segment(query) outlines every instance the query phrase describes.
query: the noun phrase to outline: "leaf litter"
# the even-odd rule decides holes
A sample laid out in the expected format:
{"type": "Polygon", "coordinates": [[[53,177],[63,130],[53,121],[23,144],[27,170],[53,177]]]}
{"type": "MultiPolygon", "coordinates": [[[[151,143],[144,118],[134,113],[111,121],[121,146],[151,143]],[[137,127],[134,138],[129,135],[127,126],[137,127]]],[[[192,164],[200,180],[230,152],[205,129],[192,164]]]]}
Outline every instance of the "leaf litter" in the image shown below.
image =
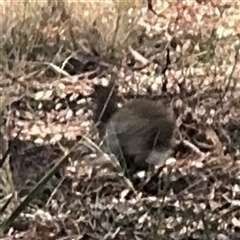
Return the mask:
{"type": "MultiPolygon", "coordinates": [[[[29,225],[21,230],[19,224],[15,224],[13,234],[5,239],[34,239],[153,239],[157,236],[166,239],[239,239],[239,155],[240,137],[239,64],[239,17],[239,2],[229,3],[222,1],[186,1],[175,3],[157,1],[153,3],[155,14],[147,11],[146,6],[140,6],[137,12],[139,16],[138,24],[143,28],[133,44],[122,50],[123,58],[119,61],[108,60],[103,54],[97,57],[92,52],[82,53],[82,57],[66,57],[49,65],[43,73],[41,68],[28,77],[28,84],[24,83],[23,71],[19,67],[9,75],[9,70],[4,70],[4,79],[18,79],[12,82],[17,92],[10,90],[14,100],[5,116],[11,129],[7,136],[10,140],[23,127],[19,141],[11,143],[13,147],[11,163],[13,179],[20,198],[26,195],[29,190],[61,153],[58,143],[64,148],[69,148],[82,136],[86,136],[99,144],[99,136],[94,119],[97,104],[94,93],[97,86],[109,87],[114,80],[119,104],[135,95],[147,95],[153,98],[161,98],[173,106],[177,116],[176,149],[173,163],[164,167],[156,180],[152,179],[144,185],[135,183],[136,192],[130,189],[123,177],[116,172],[93,163],[97,156],[84,146],[70,157],[69,162],[49,184],[41,195],[25,213],[29,225]],[[19,93],[28,93],[19,99],[19,93]]],[[[60,30],[64,33],[64,23],[59,26],[42,30],[48,39],[54,40],[60,30]]],[[[56,25],[61,21],[58,17],[56,25]]],[[[8,85],[3,83],[2,89],[8,85]]]]}

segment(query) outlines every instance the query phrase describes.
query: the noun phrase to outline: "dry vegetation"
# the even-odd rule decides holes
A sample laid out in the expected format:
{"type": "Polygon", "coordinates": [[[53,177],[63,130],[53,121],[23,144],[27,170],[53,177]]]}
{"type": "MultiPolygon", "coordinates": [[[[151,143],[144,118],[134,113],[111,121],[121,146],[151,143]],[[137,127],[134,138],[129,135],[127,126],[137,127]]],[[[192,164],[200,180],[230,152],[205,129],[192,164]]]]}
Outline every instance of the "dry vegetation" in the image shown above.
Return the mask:
{"type": "Polygon", "coordinates": [[[4,161],[0,161],[0,233],[4,239],[186,239],[208,239],[227,240],[240,239],[240,185],[239,181],[240,165],[240,89],[239,40],[240,32],[239,3],[216,0],[208,1],[152,1],[153,8],[159,15],[147,10],[147,1],[100,1],[96,3],[89,1],[23,1],[1,1],[0,85],[1,99],[1,156],[9,148],[10,154],[4,161]],[[159,176],[153,177],[149,182],[131,183],[109,165],[103,167],[96,159],[96,152],[100,152],[96,119],[99,115],[99,106],[103,106],[107,93],[111,93],[112,85],[119,103],[134,96],[146,95],[155,98],[160,97],[173,106],[177,116],[176,147],[174,156],[162,170],[159,176]]]}

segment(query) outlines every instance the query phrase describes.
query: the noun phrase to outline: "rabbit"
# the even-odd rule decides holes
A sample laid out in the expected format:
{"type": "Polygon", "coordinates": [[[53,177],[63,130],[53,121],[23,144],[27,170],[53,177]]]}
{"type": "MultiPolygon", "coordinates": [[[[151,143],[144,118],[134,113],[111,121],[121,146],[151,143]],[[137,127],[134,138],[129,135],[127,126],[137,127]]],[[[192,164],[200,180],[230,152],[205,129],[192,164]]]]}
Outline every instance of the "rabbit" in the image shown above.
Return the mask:
{"type": "Polygon", "coordinates": [[[162,166],[171,154],[172,142],[175,125],[175,120],[173,112],[170,108],[165,106],[160,100],[156,101],[147,99],[133,99],[123,107],[116,111],[108,121],[105,128],[105,133],[104,144],[108,150],[116,156],[122,166],[127,169],[131,169],[133,171],[147,170],[151,166],[157,167],[162,166]]]}

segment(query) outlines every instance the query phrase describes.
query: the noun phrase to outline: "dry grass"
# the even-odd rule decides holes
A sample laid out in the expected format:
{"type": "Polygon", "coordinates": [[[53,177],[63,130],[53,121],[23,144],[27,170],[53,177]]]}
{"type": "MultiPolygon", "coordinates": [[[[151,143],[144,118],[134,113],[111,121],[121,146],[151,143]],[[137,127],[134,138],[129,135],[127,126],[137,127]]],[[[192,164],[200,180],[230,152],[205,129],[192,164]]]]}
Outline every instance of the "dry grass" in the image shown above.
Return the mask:
{"type": "MultiPolygon", "coordinates": [[[[32,80],[35,76],[38,79],[46,76],[45,74],[46,64],[63,62],[66,58],[83,48],[82,40],[88,39],[87,48],[90,52],[93,48],[106,59],[110,59],[121,62],[121,58],[123,54],[122,50],[128,46],[134,39],[130,39],[133,33],[136,29],[136,23],[139,18],[134,16],[138,3],[133,1],[129,2],[121,2],[107,1],[99,3],[82,1],[23,1],[19,2],[11,1],[2,2],[2,12],[0,20],[1,28],[0,66],[4,76],[2,84],[1,82],[2,98],[8,98],[8,103],[2,107],[4,111],[9,109],[12,103],[32,93],[32,89],[37,88],[32,80]]],[[[2,178],[2,186],[3,196],[10,194],[15,194],[14,185],[11,178],[12,173],[10,168],[8,159],[1,170],[3,171],[2,178]]],[[[2,150],[2,155],[6,152],[2,150]]]]}
{"type": "MultiPolygon", "coordinates": [[[[148,4],[138,1],[42,1],[3,1],[0,19],[1,30],[0,51],[0,70],[2,74],[0,84],[1,98],[6,96],[7,102],[2,111],[6,123],[1,122],[5,138],[11,140],[12,148],[12,158],[2,170],[1,189],[5,196],[17,192],[21,203],[30,199],[30,203],[22,209],[23,213],[11,226],[13,231],[9,231],[9,237],[21,231],[25,239],[60,239],[64,237],[68,239],[186,239],[234,239],[237,235],[239,224],[238,215],[239,182],[238,182],[240,134],[239,77],[238,50],[239,42],[238,5],[233,3],[230,8],[223,4],[218,8],[218,3],[200,3],[194,2],[180,3],[168,1],[154,2],[154,6],[159,4],[161,13],[165,18],[148,15],[141,9],[148,4]],[[176,158],[171,164],[164,167],[159,177],[145,184],[131,184],[117,171],[99,166],[93,160],[98,149],[82,143],[80,148],[70,153],[68,152],[80,136],[98,141],[94,131],[96,127],[93,117],[95,85],[105,86],[113,77],[118,85],[118,95],[122,97],[140,94],[159,95],[163,78],[168,77],[167,96],[175,108],[178,119],[176,158]],[[105,72],[91,78],[92,69],[71,74],[64,68],[71,57],[83,62],[87,58],[105,66],[105,72]],[[141,64],[135,68],[128,67],[127,60],[134,58],[129,52],[128,46],[133,47],[148,67],[143,68],[141,64]],[[58,158],[62,157],[69,153],[66,165],[54,172],[50,171],[58,158]],[[29,192],[45,179],[43,192],[32,198],[29,192]],[[17,142],[12,140],[20,127],[24,128],[17,142]],[[169,46],[171,63],[167,63],[166,50],[169,46]],[[52,174],[49,180],[45,174],[48,169],[52,174]],[[223,8],[224,14],[220,14],[223,8]]],[[[12,212],[12,205],[9,212],[0,216],[1,221],[6,220],[12,212]]],[[[0,232],[5,230],[6,225],[0,225],[0,232]]]]}
{"type": "Polygon", "coordinates": [[[131,31],[135,30],[137,18],[132,14],[136,9],[136,3],[127,1],[120,4],[116,2],[108,1],[99,3],[89,2],[76,2],[72,1],[68,2],[51,1],[49,4],[47,1],[23,1],[21,2],[8,2],[3,5],[3,13],[1,17],[1,34],[3,37],[1,41],[1,61],[4,66],[8,66],[9,69],[27,67],[23,65],[28,61],[53,61],[57,54],[63,55],[66,51],[75,52],[81,48],[81,39],[86,38],[89,42],[91,48],[96,48],[97,52],[106,55],[113,54],[117,56],[121,56],[121,50],[129,44],[131,31]]]}

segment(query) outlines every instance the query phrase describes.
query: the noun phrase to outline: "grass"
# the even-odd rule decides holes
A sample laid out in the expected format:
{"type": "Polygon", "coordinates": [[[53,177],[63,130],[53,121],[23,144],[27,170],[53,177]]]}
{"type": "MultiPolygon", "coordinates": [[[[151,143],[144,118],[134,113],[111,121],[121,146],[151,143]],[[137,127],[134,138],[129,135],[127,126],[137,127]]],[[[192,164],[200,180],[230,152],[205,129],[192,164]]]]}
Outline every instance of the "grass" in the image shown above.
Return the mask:
{"type": "MultiPolygon", "coordinates": [[[[10,1],[2,3],[3,11],[0,19],[1,29],[0,56],[0,66],[4,74],[4,81],[2,86],[7,92],[4,97],[8,97],[12,96],[13,100],[11,99],[6,100],[6,106],[2,105],[2,112],[7,111],[7,106],[11,107],[11,104],[18,99],[20,93],[12,86],[22,85],[28,90],[24,95],[32,95],[32,91],[35,87],[31,81],[32,77],[41,73],[46,67],[46,63],[53,64],[63,62],[69,52],[77,52],[82,46],[82,39],[88,39],[88,48],[93,49],[106,58],[116,61],[120,61],[122,54],[122,50],[132,41],[130,38],[132,32],[136,30],[136,24],[138,19],[130,14],[132,12],[136,10],[138,3],[133,1],[106,1],[99,3],[94,2],[54,1],[29,1],[25,0],[20,2],[10,1]],[[11,81],[10,87],[7,81],[10,77],[11,81]],[[21,84],[21,78],[25,79],[21,84]]],[[[0,231],[2,235],[12,226],[15,220],[21,213],[40,193],[54,174],[59,170],[58,164],[44,176],[28,195],[20,204],[16,202],[15,207],[19,205],[6,220],[1,224],[0,231]]],[[[3,157],[1,166],[2,186],[4,190],[4,196],[6,197],[10,194],[15,194],[14,185],[11,178],[12,173],[10,167],[8,154],[4,154],[9,148],[2,152],[3,157]]],[[[2,213],[8,213],[7,206],[10,202],[11,198],[2,209],[2,213]]],[[[65,162],[68,158],[64,154],[59,163],[65,162]]]]}
{"type": "MultiPolygon", "coordinates": [[[[143,71],[130,71],[131,78],[121,72],[122,63],[128,56],[128,47],[133,45],[143,56],[148,56],[149,47],[146,39],[155,39],[149,36],[136,48],[139,35],[146,30],[138,24],[143,16],[139,12],[143,5],[140,1],[34,1],[6,1],[2,3],[0,52],[0,69],[3,74],[0,84],[1,100],[1,126],[5,135],[0,135],[0,141],[14,138],[14,134],[8,134],[9,123],[22,123],[24,130],[17,138],[24,143],[23,136],[29,137],[34,147],[27,149],[25,155],[20,153],[16,158],[9,159],[8,153],[11,149],[7,147],[1,150],[0,173],[1,191],[0,232],[3,236],[6,232],[10,235],[20,229],[16,224],[16,220],[27,215],[30,226],[21,231],[33,230],[36,238],[44,231],[55,236],[76,236],[92,234],[95,239],[134,239],[133,233],[140,239],[176,239],[180,236],[184,239],[197,235],[201,239],[212,239],[220,234],[225,234],[232,229],[231,212],[237,216],[237,210],[230,207],[226,209],[226,199],[238,197],[237,191],[226,196],[226,192],[234,191],[233,183],[237,186],[237,176],[234,172],[238,166],[231,168],[229,161],[222,160],[223,152],[217,158],[214,154],[214,142],[230,145],[232,150],[231,161],[237,158],[238,141],[231,143],[232,134],[236,137],[238,130],[236,124],[238,109],[238,102],[229,98],[228,89],[224,92],[225,82],[238,86],[235,71],[237,64],[231,46],[236,40],[236,36],[221,38],[214,26],[196,25],[191,21],[193,30],[184,27],[184,22],[179,21],[182,28],[175,26],[172,33],[171,13],[167,18],[170,27],[165,26],[162,18],[155,24],[156,19],[151,23],[156,35],[158,45],[173,36],[177,41],[172,52],[170,68],[165,72],[169,81],[172,103],[182,105],[177,107],[179,130],[178,137],[192,143],[180,148],[176,166],[166,166],[160,174],[160,182],[152,182],[142,191],[136,190],[132,183],[122,176],[119,169],[94,165],[91,156],[99,152],[98,146],[89,140],[87,148],[92,150],[88,157],[84,155],[86,144],[81,140],[96,137],[89,128],[78,143],[78,152],[69,139],[59,140],[67,144],[58,145],[56,150],[58,158],[51,156],[48,150],[56,148],[47,134],[41,145],[42,153],[35,144],[36,136],[31,127],[40,125],[39,136],[43,131],[50,132],[63,126],[65,136],[68,137],[69,125],[73,124],[73,133],[88,111],[82,111],[78,116],[76,108],[80,105],[86,104],[91,96],[77,97],[73,101],[68,100],[76,93],[75,88],[82,90],[85,78],[77,80],[66,71],[63,66],[73,56],[79,57],[84,51],[99,56],[102,60],[118,68],[117,83],[134,87],[136,81],[149,83],[150,77],[154,84],[162,76],[153,68],[148,70],[147,82],[143,71]],[[31,188],[23,198],[15,195],[20,192],[18,185],[27,185],[30,181],[31,188]],[[214,87],[218,79],[225,79],[220,82],[224,96],[219,106],[218,93],[214,87]],[[231,70],[230,76],[211,70],[222,68],[231,70]],[[175,53],[177,55],[176,62],[181,59],[180,69],[174,69],[175,53]],[[197,84],[207,79],[212,83],[208,86],[197,84]],[[206,130],[210,123],[212,132],[218,133],[215,137],[206,130]],[[26,182],[19,182],[15,175],[25,177],[26,182]],[[202,152],[205,160],[200,160],[195,152],[202,152]],[[39,209],[47,215],[47,220],[41,215],[39,220],[39,209]],[[73,117],[64,121],[62,115],[69,115],[73,117]],[[14,170],[14,164],[25,167],[14,170]],[[56,84],[63,93],[55,90],[56,84]],[[158,24],[163,25],[159,34],[158,24]],[[233,121],[235,130],[230,131],[233,121]],[[213,108],[218,114],[212,116],[213,108]],[[226,127],[222,122],[228,118],[226,127]],[[45,91],[48,99],[42,96],[45,91]],[[200,114],[203,107],[205,115],[200,114]],[[189,91],[189,86],[196,91],[189,91]],[[71,119],[79,117],[76,122],[71,119]],[[200,74],[195,71],[196,65],[200,74]],[[70,88],[71,94],[66,91],[70,88]],[[141,73],[143,77],[139,80],[141,73]]],[[[178,15],[183,18],[185,14],[182,3],[172,2],[163,6],[178,6],[178,15]]],[[[85,81],[92,87],[96,78],[85,81]]],[[[163,52],[157,52],[162,58],[163,52]]],[[[57,130],[53,135],[60,135],[57,130]]],[[[119,95],[124,94],[119,89],[119,95]]],[[[47,239],[45,234],[41,239],[47,239]]]]}
{"type": "Polygon", "coordinates": [[[109,57],[110,54],[112,58],[121,57],[121,50],[129,44],[129,35],[136,27],[137,18],[131,17],[129,13],[135,11],[137,3],[128,1],[119,3],[115,2],[107,1],[99,3],[89,2],[68,2],[52,1],[48,2],[40,1],[35,2],[25,1],[18,3],[12,2],[11,5],[6,4],[0,24],[4,26],[1,30],[2,39],[1,44],[1,63],[10,70],[21,67],[26,68],[25,61],[47,61],[52,62],[58,53],[64,55],[65,52],[70,51],[75,52],[81,48],[80,43],[80,39],[88,39],[91,48],[96,48],[96,51],[109,57]]]}

